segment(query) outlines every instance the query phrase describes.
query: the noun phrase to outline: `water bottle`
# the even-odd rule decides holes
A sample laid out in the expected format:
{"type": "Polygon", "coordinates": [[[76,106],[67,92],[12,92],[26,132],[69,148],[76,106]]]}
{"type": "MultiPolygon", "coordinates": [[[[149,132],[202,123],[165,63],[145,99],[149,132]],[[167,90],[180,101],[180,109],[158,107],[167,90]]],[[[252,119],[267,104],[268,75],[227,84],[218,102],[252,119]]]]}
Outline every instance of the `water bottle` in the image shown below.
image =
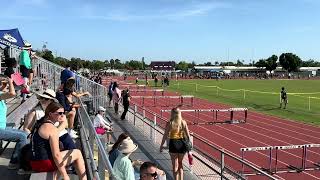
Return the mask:
{"type": "Polygon", "coordinates": [[[191,152],[188,152],[188,159],[190,167],[193,165],[193,156],[191,152]]]}

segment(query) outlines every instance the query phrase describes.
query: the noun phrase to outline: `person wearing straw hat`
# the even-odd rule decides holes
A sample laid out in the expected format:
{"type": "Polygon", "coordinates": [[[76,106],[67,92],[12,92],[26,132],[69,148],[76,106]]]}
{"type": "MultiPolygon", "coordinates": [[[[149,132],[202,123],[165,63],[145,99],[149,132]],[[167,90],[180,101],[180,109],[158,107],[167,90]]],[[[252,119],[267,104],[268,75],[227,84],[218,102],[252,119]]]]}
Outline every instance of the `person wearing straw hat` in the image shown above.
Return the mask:
{"type": "Polygon", "coordinates": [[[113,171],[115,175],[118,180],[135,180],[134,169],[132,165],[132,163],[129,157],[138,147],[138,145],[134,143],[133,142],[129,136],[128,138],[124,139],[120,146],[119,147],[119,151],[123,154],[120,154],[114,162],[113,171]]]}
{"type": "Polygon", "coordinates": [[[29,80],[30,70],[32,69],[31,60],[30,56],[28,52],[32,47],[30,43],[26,43],[23,48],[23,49],[20,54],[20,58],[19,63],[20,67],[20,71],[24,80],[24,85],[23,83],[24,88],[21,91],[22,96],[23,98],[22,102],[24,102],[26,99],[26,97],[30,90],[29,87],[29,80]]]}
{"type": "Polygon", "coordinates": [[[23,129],[25,131],[28,133],[31,133],[31,130],[37,121],[41,119],[45,114],[44,112],[48,105],[55,100],[56,96],[56,95],[55,91],[51,89],[47,89],[47,90],[40,94],[36,94],[37,97],[39,101],[38,105],[30,112],[28,113],[27,117],[24,122],[23,129]]]}

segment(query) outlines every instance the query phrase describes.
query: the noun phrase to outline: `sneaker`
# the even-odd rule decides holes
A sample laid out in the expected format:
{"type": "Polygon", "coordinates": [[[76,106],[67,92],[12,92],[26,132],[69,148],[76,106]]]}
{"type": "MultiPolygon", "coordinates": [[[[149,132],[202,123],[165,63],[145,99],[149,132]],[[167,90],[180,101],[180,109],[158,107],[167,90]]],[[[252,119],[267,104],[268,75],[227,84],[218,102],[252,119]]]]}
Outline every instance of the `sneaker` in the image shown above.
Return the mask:
{"type": "Polygon", "coordinates": [[[75,131],[70,131],[69,134],[71,137],[71,138],[76,139],[78,138],[78,136],[75,132],[74,134],[75,131]]]}
{"type": "Polygon", "coordinates": [[[72,129],[71,130],[72,133],[77,135],[78,133],[78,132],[72,129]]]}
{"type": "Polygon", "coordinates": [[[32,171],[27,171],[23,169],[20,168],[17,173],[18,175],[22,175],[31,174],[34,172],[32,171]]]}
{"type": "Polygon", "coordinates": [[[7,168],[10,170],[14,170],[19,168],[19,164],[17,163],[9,163],[7,168]]]}

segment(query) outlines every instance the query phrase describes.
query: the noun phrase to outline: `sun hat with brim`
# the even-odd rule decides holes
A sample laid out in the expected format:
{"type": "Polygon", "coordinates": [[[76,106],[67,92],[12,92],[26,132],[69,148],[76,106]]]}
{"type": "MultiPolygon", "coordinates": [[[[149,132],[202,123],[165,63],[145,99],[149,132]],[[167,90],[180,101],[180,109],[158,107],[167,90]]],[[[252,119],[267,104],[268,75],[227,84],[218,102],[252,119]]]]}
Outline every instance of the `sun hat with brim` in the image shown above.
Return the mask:
{"type": "Polygon", "coordinates": [[[32,45],[29,43],[25,43],[25,44],[23,48],[25,50],[32,49],[32,45]]]}
{"type": "Polygon", "coordinates": [[[98,109],[98,111],[106,111],[106,109],[101,106],[99,106],[98,109]]]}
{"type": "Polygon", "coordinates": [[[119,151],[125,154],[131,153],[135,151],[136,149],[137,151],[138,145],[134,143],[133,142],[129,136],[128,138],[124,139],[120,146],[119,147],[119,151]]]}
{"type": "Polygon", "coordinates": [[[40,97],[49,99],[53,99],[53,101],[56,97],[56,94],[54,90],[50,89],[45,90],[42,94],[37,94],[37,97],[40,97]]]}

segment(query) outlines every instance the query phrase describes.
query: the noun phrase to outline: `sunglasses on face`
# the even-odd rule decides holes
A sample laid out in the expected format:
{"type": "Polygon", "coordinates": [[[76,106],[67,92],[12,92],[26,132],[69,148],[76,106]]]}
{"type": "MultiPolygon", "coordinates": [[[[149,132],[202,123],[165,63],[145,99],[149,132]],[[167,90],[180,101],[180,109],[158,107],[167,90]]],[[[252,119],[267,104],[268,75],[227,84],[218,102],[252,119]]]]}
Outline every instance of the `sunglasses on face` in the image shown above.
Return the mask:
{"type": "Polygon", "coordinates": [[[158,175],[157,172],[153,172],[155,173],[144,173],[144,175],[154,177],[152,178],[157,179],[158,175]]]}
{"type": "Polygon", "coordinates": [[[65,112],[54,112],[56,113],[51,113],[54,114],[65,115],[65,112]]]}

